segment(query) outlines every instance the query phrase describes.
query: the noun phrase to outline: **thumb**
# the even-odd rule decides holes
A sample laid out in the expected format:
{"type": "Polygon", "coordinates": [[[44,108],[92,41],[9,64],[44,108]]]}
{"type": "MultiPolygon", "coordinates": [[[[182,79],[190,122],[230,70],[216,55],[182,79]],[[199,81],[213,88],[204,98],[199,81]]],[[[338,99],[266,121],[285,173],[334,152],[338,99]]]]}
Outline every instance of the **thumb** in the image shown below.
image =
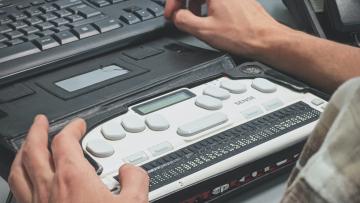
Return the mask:
{"type": "Polygon", "coordinates": [[[190,11],[186,9],[180,9],[175,13],[173,17],[173,21],[177,28],[184,31],[194,35],[199,36],[202,30],[206,29],[209,24],[208,19],[208,17],[201,17],[197,16],[190,11]]]}
{"type": "Polygon", "coordinates": [[[142,168],[128,164],[124,164],[119,170],[119,176],[121,188],[120,198],[123,200],[129,200],[125,202],[148,202],[149,184],[149,179],[148,175],[142,168]]]}

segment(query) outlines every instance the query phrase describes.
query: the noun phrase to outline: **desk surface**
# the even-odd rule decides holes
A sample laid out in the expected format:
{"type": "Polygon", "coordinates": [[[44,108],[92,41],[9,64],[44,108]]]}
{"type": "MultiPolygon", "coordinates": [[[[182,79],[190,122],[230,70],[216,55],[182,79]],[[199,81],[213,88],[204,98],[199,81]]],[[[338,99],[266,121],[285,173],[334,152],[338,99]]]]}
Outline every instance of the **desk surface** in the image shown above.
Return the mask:
{"type": "MultiPolygon", "coordinates": [[[[286,174],[275,178],[258,187],[242,193],[238,196],[228,201],[230,203],[236,203],[240,202],[253,203],[263,202],[272,203],[279,202],[283,193],[285,186],[286,181],[288,174],[286,174]]],[[[289,25],[293,25],[292,19],[287,9],[283,4],[281,0],[259,0],[265,7],[276,19],[285,24],[289,25]]],[[[7,195],[9,190],[7,185],[5,181],[0,178],[0,203],[5,203],[7,195]]],[[[189,43],[194,43],[200,46],[207,46],[199,42],[195,42],[193,38],[185,39],[189,43]]]]}

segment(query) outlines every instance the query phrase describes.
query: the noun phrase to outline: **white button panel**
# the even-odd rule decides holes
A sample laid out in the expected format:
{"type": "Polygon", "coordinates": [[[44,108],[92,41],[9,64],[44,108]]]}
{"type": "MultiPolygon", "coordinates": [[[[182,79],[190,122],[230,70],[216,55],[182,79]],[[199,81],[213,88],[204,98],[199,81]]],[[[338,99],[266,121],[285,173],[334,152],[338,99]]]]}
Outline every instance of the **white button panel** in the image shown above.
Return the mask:
{"type": "MultiPolygon", "coordinates": [[[[294,103],[302,101],[321,111],[325,101],[311,94],[298,93],[278,85],[263,78],[235,80],[224,77],[189,89],[184,88],[132,106],[127,113],[114,118],[94,128],[83,139],[82,144],[83,150],[104,168],[103,173],[106,177],[116,175],[121,164],[126,163],[141,165],[206,138],[238,125],[294,103]],[[146,107],[143,114],[132,108],[151,102],[151,106],[146,107]],[[174,96],[175,92],[185,91],[191,94],[182,94],[174,96]],[[174,95],[164,100],[160,99],[169,95],[174,95]]],[[[214,193],[218,192],[215,188],[214,193]]]]}

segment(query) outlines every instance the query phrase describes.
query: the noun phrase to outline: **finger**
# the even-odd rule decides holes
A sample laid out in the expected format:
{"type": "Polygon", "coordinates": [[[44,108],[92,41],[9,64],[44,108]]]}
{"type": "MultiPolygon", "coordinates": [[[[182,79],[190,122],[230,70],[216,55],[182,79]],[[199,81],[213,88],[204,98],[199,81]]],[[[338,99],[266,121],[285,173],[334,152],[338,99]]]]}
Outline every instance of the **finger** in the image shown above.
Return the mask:
{"type": "Polygon", "coordinates": [[[28,203],[32,202],[32,188],[29,177],[28,176],[25,171],[25,170],[22,165],[22,149],[20,149],[17,154],[12,164],[8,180],[9,186],[17,202],[28,203]]]}
{"type": "Polygon", "coordinates": [[[121,188],[121,192],[119,196],[119,197],[128,200],[125,202],[148,202],[149,182],[149,178],[146,172],[142,169],[132,165],[126,164],[120,168],[119,171],[119,176],[121,188]]]}
{"type": "Polygon", "coordinates": [[[167,19],[172,19],[173,14],[178,10],[182,8],[183,4],[187,1],[183,0],[167,0],[166,3],[164,15],[167,19]]]}
{"type": "Polygon", "coordinates": [[[61,162],[74,163],[83,163],[86,161],[84,157],[82,149],[80,143],[80,141],[85,134],[86,130],[86,122],[82,119],[76,119],[71,122],[66,126],[65,126],[61,132],[54,137],[51,148],[52,149],[54,164],[57,169],[61,164],[61,162]]]}
{"type": "Polygon", "coordinates": [[[47,118],[43,115],[38,115],[34,120],[34,122],[30,130],[23,146],[23,152],[22,154],[23,158],[22,162],[26,173],[29,177],[31,181],[33,188],[33,194],[34,200],[39,201],[47,201],[48,193],[53,176],[53,165],[51,155],[48,149],[48,128],[49,126],[47,118]]]}
{"type": "Polygon", "coordinates": [[[23,146],[23,164],[29,175],[31,180],[35,184],[40,182],[44,180],[38,180],[45,175],[51,175],[53,172],[52,162],[51,159],[51,155],[48,149],[48,128],[49,126],[47,118],[43,115],[38,115],[34,120],[32,127],[30,129],[23,146]]]}
{"type": "Polygon", "coordinates": [[[206,30],[209,25],[209,18],[207,17],[201,17],[194,15],[191,11],[184,9],[182,9],[177,11],[174,15],[173,20],[175,24],[179,29],[194,35],[197,36],[204,30],[206,30]]]}

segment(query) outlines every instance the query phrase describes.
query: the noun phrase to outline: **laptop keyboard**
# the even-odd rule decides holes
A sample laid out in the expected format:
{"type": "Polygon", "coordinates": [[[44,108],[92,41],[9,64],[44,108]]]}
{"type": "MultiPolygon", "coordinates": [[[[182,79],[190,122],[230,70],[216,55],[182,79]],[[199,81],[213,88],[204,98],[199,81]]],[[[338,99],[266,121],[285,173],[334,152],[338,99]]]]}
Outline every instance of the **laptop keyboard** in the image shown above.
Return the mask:
{"type": "MultiPolygon", "coordinates": [[[[164,21],[162,17],[164,10],[165,0],[65,0],[12,1],[4,2],[0,0],[0,65],[7,62],[30,55],[38,55],[42,58],[42,62],[48,63],[59,59],[53,56],[47,60],[46,51],[53,49],[58,49],[52,54],[55,55],[61,53],[62,58],[68,57],[65,50],[60,49],[63,45],[78,43],[79,50],[74,49],[72,55],[89,50],[81,50],[81,41],[88,38],[93,38],[95,42],[99,42],[98,47],[118,41],[125,41],[135,36],[139,36],[155,29],[164,26],[164,21]],[[154,21],[154,19],[161,17],[161,20],[154,21]],[[111,32],[113,33],[105,37],[104,35],[111,32]],[[141,26],[134,27],[138,24],[144,24],[141,26]],[[139,27],[144,30],[138,31],[139,27]]],[[[23,72],[32,67],[27,67],[22,64],[18,64],[21,70],[7,71],[9,73],[23,72]]],[[[24,63],[27,63],[32,60],[36,60],[36,57],[27,59],[24,63]]],[[[0,73],[0,78],[8,76],[0,73]]],[[[97,45],[91,48],[96,49],[97,45]]],[[[43,64],[36,64],[35,65],[40,66],[43,64]]]]}

